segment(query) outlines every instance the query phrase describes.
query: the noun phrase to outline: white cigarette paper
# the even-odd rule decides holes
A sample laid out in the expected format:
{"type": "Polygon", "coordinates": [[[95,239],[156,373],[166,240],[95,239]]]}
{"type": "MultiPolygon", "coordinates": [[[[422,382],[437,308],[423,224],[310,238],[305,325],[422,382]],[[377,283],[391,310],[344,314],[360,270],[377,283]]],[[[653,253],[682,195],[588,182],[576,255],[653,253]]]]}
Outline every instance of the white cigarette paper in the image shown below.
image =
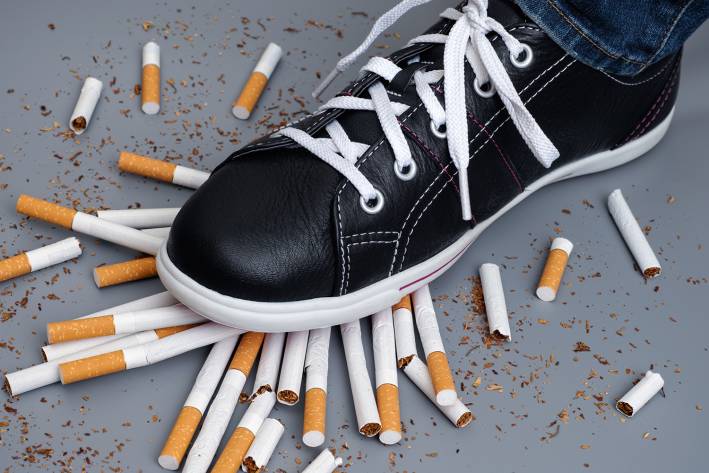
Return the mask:
{"type": "Polygon", "coordinates": [[[85,131],[89,124],[96,106],[100,97],[102,88],[102,81],[92,77],[87,77],[82,87],[79,98],[71,115],[69,124],[70,128],[75,134],[80,135],[85,131]]]}
{"type": "Polygon", "coordinates": [[[643,378],[620,399],[616,405],[617,410],[628,417],[632,417],[653,397],[664,387],[664,381],[661,375],[650,370],[648,370],[643,378]]]}
{"type": "Polygon", "coordinates": [[[305,360],[306,388],[306,403],[304,411],[303,432],[303,443],[310,447],[316,447],[322,445],[325,439],[325,424],[327,404],[327,383],[329,364],[329,351],[331,328],[327,327],[310,331],[305,360]]]}
{"type": "Polygon", "coordinates": [[[77,212],[72,224],[72,230],[82,233],[116,244],[155,256],[163,242],[163,239],[145,233],[133,228],[107,221],[91,215],[80,212],[77,212]]]}
{"type": "Polygon", "coordinates": [[[180,208],[160,208],[144,209],[139,209],[100,210],[97,213],[98,218],[134,228],[141,229],[159,227],[170,227],[180,208]]]}
{"type": "Polygon", "coordinates": [[[508,315],[499,267],[495,264],[489,263],[485,263],[480,266],[479,270],[490,334],[499,339],[500,337],[511,341],[511,332],[509,324],[508,315]]]}
{"type": "Polygon", "coordinates": [[[410,304],[402,304],[393,309],[393,314],[397,363],[399,367],[403,367],[412,357],[417,356],[417,350],[415,338],[415,333],[413,315],[409,307],[410,304]]]}
{"type": "Polygon", "coordinates": [[[342,458],[338,457],[336,458],[329,449],[325,449],[313,460],[303,472],[304,473],[331,473],[341,466],[343,462],[342,458]]]}
{"type": "Polygon", "coordinates": [[[50,244],[40,248],[28,251],[25,253],[32,271],[37,271],[69,260],[80,256],[82,253],[79,240],[74,237],[70,237],[55,243],[50,244]]]}
{"type": "Polygon", "coordinates": [[[146,228],[142,229],[142,231],[150,235],[152,235],[160,238],[165,239],[169,236],[169,234],[171,227],[158,227],[156,228],[146,228]]]}
{"type": "Polygon", "coordinates": [[[272,392],[276,389],[279,371],[286,335],[285,333],[267,333],[265,337],[255,377],[252,398],[264,393],[265,392],[272,392]]]}
{"type": "Polygon", "coordinates": [[[283,404],[290,405],[296,404],[299,400],[309,333],[309,331],[290,332],[287,336],[280,372],[277,395],[278,401],[283,404]]]}
{"type": "Polygon", "coordinates": [[[633,255],[643,274],[647,278],[654,277],[660,274],[661,270],[660,264],[637,221],[624,198],[620,189],[616,189],[608,196],[608,205],[609,211],[628,247],[633,255]]]}
{"type": "Polygon", "coordinates": [[[402,437],[401,428],[397,373],[397,361],[393,318],[391,308],[386,308],[385,310],[378,312],[371,317],[376,388],[378,409],[382,426],[379,436],[379,440],[386,445],[392,445],[400,441],[402,437]]]}
{"type": "Polygon", "coordinates": [[[284,427],[282,423],[275,419],[271,418],[266,418],[263,422],[255,437],[254,441],[249,448],[245,457],[242,463],[242,471],[249,473],[260,473],[264,470],[284,432],[284,427]]]}

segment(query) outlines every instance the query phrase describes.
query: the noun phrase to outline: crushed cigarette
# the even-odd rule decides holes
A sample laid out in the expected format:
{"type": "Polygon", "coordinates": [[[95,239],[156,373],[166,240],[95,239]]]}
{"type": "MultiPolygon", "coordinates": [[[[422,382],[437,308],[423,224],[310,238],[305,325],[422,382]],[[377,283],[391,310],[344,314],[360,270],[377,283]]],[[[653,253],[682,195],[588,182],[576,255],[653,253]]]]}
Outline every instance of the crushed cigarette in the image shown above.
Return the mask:
{"type": "Polygon", "coordinates": [[[648,370],[642,379],[625,394],[616,404],[616,409],[627,417],[632,417],[653,397],[664,387],[664,381],[662,377],[659,373],[648,370]]]}
{"type": "Polygon", "coordinates": [[[102,86],[102,81],[92,77],[87,77],[84,82],[77,102],[70,118],[69,127],[75,134],[80,135],[85,131],[89,124],[101,94],[102,86]]]}
{"type": "Polygon", "coordinates": [[[273,392],[276,387],[286,335],[285,333],[268,333],[265,336],[256,374],[251,399],[265,392],[273,392]]]}
{"type": "Polygon", "coordinates": [[[402,369],[413,357],[417,356],[417,351],[415,339],[415,333],[412,308],[410,295],[407,295],[398,303],[392,307],[393,316],[395,331],[395,338],[397,358],[397,366],[402,369]]]}
{"type": "Polygon", "coordinates": [[[499,267],[495,264],[489,263],[485,263],[480,266],[479,270],[490,334],[497,339],[511,340],[511,332],[509,324],[508,315],[499,267]]]}
{"type": "Polygon", "coordinates": [[[313,460],[303,472],[304,473],[332,473],[343,464],[342,458],[338,457],[336,458],[329,449],[325,449],[313,460]]]}
{"type": "Polygon", "coordinates": [[[398,383],[397,374],[397,361],[393,318],[391,308],[388,308],[371,316],[376,388],[376,397],[379,415],[381,422],[381,430],[379,434],[379,440],[386,445],[391,445],[399,442],[402,438],[398,383]]]}
{"type": "Polygon", "coordinates": [[[118,263],[96,267],[93,272],[94,280],[98,288],[102,288],[150,278],[157,276],[156,262],[155,257],[150,257],[140,258],[118,263]]]}
{"type": "Polygon", "coordinates": [[[548,256],[536,290],[536,294],[539,299],[549,302],[555,300],[564,273],[567,262],[573,248],[573,244],[565,238],[557,237],[552,242],[548,256]]]}
{"type": "Polygon", "coordinates": [[[282,49],[274,43],[270,43],[263,53],[251,74],[248,81],[242,90],[238,98],[233,104],[232,113],[236,118],[244,120],[248,119],[267,84],[272,74],[282,55],[282,49]]]}
{"type": "Polygon", "coordinates": [[[146,209],[141,208],[137,209],[101,210],[96,211],[98,218],[134,228],[142,229],[160,227],[170,227],[180,209],[181,208],[154,208],[146,209]]]}
{"type": "Polygon", "coordinates": [[[288,333],[282,360],[277,393],[277,398],[280,403],[288,405],[295,405],[299,400],[308,341],[309,331],[300,331],[288,333]]]}
{"type": "Polygon", "coordinates": [[[150,178],[164,182],[172,183],[197,190],[209,177],[209,173],[163,161],[123,151],[119,155],[118,167],[122,171],[150,178]]]}
{"type": "Polygon", "coordinates": [[[80,256],[82,252],[79,240],[73,237],[71,237],[55,243],[50,244],[40,248],[21,253],[15,256],[0,261],[0,282],[4,281],[58,264],[80,256]]]}
{"type": "Polygon", "coordinates": [[[275,419],[271,418],[266,418],[256,434],[255,438],[250,446],[242,463],[242,470],[248,473],[259,473],[263,472],[277,445],[284,432],[284,427],[282,423],[275,419]]]}
{"type": "Polygon", "coordinates": [[[158,113],[160,109],[160,48],[156,43],[151,41],[144,45],[142,53],[142,92],[141,90],[142,111],[149,115],[154,115],[158,113]]]}
{"type": "Polygon", "coordinates": [[[331,330],[329,327],[310,331],[305,360],[306,386],[302,439],[304,444],[310,447],[316,447],[322,445],[325,439],[327,400],[327,383],[329,359],[329,349],[331,330]]]}

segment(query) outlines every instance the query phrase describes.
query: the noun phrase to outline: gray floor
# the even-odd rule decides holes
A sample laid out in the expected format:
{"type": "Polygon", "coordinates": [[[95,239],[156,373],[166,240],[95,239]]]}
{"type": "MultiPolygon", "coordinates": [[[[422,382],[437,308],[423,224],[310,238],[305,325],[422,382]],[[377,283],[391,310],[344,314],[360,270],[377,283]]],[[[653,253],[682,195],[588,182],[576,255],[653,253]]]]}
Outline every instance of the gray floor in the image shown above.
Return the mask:
{"type": "MultiPolygon", "coordinates": [[[[406,379],[400,383],[406,436],[399,446],[386,447],[356,434],[339,338],[333,342],[327,443],[346,459],[347,471],[489,471],[506,472],[585,471],[618,472],[706,471],[707,396],[708,258],[706,249],[709,101],[707,92],[709,28],[705,27],[688,43],[675,121],[664,141],[644,158],[618,170],[555,185],[518,206],[492,227],[454,268],[432,285],[441,302],[444,333],[454,369],[477,419],[467,430],[455,431],[406,379]],[[470,306],[471,279],[479,264],[488,260],[502,264],[508,304],[513,318],[513,342],[485,348],[480,334],[485,322],[470,306]],[[605,195],[621,186],[641,223],[652,227],[649,238],[664,265],[662,277],[646,283],[633,268],[633,263],[604,207],[605,195]],[[548,238],[560,232],[577,244],[558,301],[544,305],[532,296],[548,238]],[[654,398],[635,419],[624,421],[612,409],[613,402],[652,364],[666,378],[666,398],[654,398]],[[592,347],[588,354],[571,351],[578,340],[592,347]],[[569,419],[557,417],[565,408],[569,419]]],[[[3,256],[68,236],[66,231],[18,217],[13,202],[24,192],[85,208],[179,206],[190,192],[117,172],[117,153],[124,149],[177,160],[208,171],[236,147],[315,103],[308,98],[318,71],[324,73],[363,38],[373,19],[394,1],[320,1],[84,2],[17,2],[4,6],[0,21],[0,235],[3,256]],[[235,121],[229,106],[266,41],[282,44],[288,52],[251,122],[235,121]],[[139,80],[141,44],[156,37],[163,50],[163,112],[157,118],[143,115],[131,90],[139,80]],[[107,87],[88,133],[73,141],[63,134],[84,75],[101,77],[107,87]],[[156,27],[146,32],[141,25],[149,19],[156,27]]],[[[67,387],[53,386],[2,402],[0,414],[0,466],[2,471],[161,471],[156,462],[158,451],[206,353],[200,350],[155,366],[67,387]]],[[[157,280],[98,291],[90,278],[93,266],[130,258],[134,253],[84,237],[85,254],[76,262],[0,285],[0,371],[10,371],[39,362],[46,322],[73,317],[160,291],[157,280]]],[[[288,427],[269,470],[301,471],[316,453],[300,445],[301,409],[279,407],[275,414],[288,427]]],[[[423,29],[447,3],[440,0],[405,19],[394,30],[402,35],[383,38],[376,44],[394,47],[423,29]]]]}

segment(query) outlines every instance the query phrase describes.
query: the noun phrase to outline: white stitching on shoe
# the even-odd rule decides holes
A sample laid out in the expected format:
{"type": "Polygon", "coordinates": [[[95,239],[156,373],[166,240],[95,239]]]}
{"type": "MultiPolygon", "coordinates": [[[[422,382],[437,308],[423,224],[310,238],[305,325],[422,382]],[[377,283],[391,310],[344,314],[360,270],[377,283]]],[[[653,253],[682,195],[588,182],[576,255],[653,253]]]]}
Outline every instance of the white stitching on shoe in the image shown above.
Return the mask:
{"type": "Polygon", "coordinates": [[[345,239],[368,235],[391,234],[395,234],[397,235],[401,232],[395,231],[373,231],[371,232],[366,232],[349,235],[342,237],[345,238],[345,239]]]}
{"type": "Polygon", "coordinates": [[[650,81],[656,78],[664,72],[673,62],[671,61],[666,64],[655,74],[650,77],[645,79],[641,81],[630,83],[632,82],[624,82],[616,78],[604,71],[599,71],[605,75],[612,80],[622,85],[627,86],[634,86],[641,85],[650,81]]]}
{"type": "MultiPolygon", "coordinates": [[[[355,242],[353,243],[351,242],[347,244],[346,256],[347,262],[347,275],[349,275],[351,269],[350,250],[350,246],[353,246],[369,244],[394,244],[398,241],[394,240],[388,241],[373,241],[355,242]]],[[[344,291],[346,292],[348,288],[349,277],[348,277],[344,287],[344,291]]]]}

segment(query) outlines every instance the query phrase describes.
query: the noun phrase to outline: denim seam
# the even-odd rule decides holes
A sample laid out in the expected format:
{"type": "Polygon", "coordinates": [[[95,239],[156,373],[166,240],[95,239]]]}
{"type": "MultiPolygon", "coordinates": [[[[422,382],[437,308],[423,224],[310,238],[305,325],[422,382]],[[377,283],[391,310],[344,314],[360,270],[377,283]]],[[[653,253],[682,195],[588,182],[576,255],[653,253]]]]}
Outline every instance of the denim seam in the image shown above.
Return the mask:
{"type": "Polygon", "coordinates": [[[658,48],[655,52],[648,60],[645,64],[645,67],[653,63],[655,59],[665,46],[675,28],[686,11],[689,6],[695,1],[693,0],[689,0],[683,7],[677,15],[665,34],[663,39],[658,48]]]}

